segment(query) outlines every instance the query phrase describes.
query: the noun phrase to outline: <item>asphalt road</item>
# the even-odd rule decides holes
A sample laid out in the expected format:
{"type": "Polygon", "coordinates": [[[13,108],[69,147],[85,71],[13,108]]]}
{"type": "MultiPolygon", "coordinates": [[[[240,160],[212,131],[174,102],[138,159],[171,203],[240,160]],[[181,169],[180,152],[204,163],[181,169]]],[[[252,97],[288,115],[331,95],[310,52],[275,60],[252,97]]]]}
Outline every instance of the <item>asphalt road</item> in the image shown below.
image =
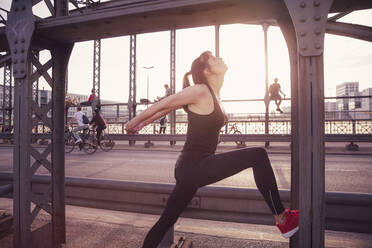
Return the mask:
{"type": "MultiPolygon", "coordinates": [[[[79,151],[75,151],[70,154],[66,154],[66,176],[71,177],[80,177],[97,178],[117,180],[168,183],[173,183],[174,179],[173,172],[174,164],[179,154],[178,150],[126,149],[114,150],[107,153],[99,150],[94,155],[87,155],[79,151]]],[[[363,193],[372,193],[372,155],[330,155],[326,154],[326,191],[352,192],[363,193]]],[[[278,154],[268,153],[277,179],[278,185],[280,189],[289,189],[290,185],[290,154],[278,154]]],[[[256,187],[251,169],[248,169],[236,175],[216,183],[216,185],[220,185],[236,187],[256,187]]],[[[0,147],[0,172],[12,171],[12,147],[0,147]]],[[[41,174],[45,174],[46,170],[43,167],[36,172],[41,174]]]]}

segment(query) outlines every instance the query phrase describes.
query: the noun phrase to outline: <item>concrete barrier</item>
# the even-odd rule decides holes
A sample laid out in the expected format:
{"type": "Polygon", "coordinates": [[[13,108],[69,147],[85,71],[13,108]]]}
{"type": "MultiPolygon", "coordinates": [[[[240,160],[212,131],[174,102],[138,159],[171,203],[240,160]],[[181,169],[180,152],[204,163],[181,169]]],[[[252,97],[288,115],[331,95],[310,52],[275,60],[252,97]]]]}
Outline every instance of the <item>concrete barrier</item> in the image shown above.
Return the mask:
{"type": "MultiPolygon", "coordinates": [[[[81,206],[150,214],[160,214],[169,194],[173,188],[174,184],[167,184],[123,181],[85,178],[65,177],[66,204],[81,206]]],[[[218,186],[208,186],[200,189],[190,203],[187,209],[182,215],[183,217],[221,221],[258,224],[273,225],[274,221],[269,210],[258,189],[224,187],[218,186]]],[[[326,192],[326,229],[349,232],[372,233],[372,194],[360,194],[348,193],[326,192]]],[[[43,192],[51,180],[49,176],[37,175],[32,178],[32,189],[37,194],[43,192]]],[[[12,182],[12,173],[0,173],[0,184],[8,184],[12,182]]],[[[289,207],[290,194],[289,190],[280,190],[280,194],[285,205],[289,207]]]]}

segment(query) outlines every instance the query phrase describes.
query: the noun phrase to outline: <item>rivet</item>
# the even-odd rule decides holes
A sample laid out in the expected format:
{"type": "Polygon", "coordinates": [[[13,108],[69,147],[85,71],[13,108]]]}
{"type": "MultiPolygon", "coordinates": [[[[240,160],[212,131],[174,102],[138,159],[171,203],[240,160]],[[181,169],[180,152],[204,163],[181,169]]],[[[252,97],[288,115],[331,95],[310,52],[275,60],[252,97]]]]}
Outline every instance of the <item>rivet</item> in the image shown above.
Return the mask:
{"type": "Polygon", "coordinates": [[[17,38],[14,42],[14,44],[17,44],[18,42],[17,38]]]}
{"type": "Polygon", "coordinates": [[[319,21],[321,19],[320,15],[316,15],[315,17],[314,15],[314,20],[319,21]]]}
{"type": "Polygon", "coordinates": [[[315,7],[321,6],[320,5],[320,1],[314,1],[314,3],[313,3],[315,7]]]}
{"type": "Polygon", "coordinates": [[[23,49],[22,48],[21,53],[24,53],[25,50],[23,49]]]}
{"type": "Polygon", "coordinates": [[[301,8],[305,8],[306,7],[306,3],[305,2],[301,2],[300,5],[301,8]]]}
{"type": "Polygon", "coordinates": [[[21,41],[23,43],[25,43],[25,39],[23,37],[21,41]]]}
{"type": "Polygon", "coordinates": [[[304,51],[307,50],[307,46],[305,45],[303,46],[302,47],[301,49],[304,51]]]}
{"type": "Polygon", "coordinates": [[[26,71],[22,70],[21,69],[21,73],[24,73],[26,71]]]}
{"type": "Polygon", "coordinates": [[[22,10],[25,10],[27,8],[24,6],[22,6],[22,10]]]}
{"type": "Polygon", "coordinates": [[[304,32],[300,33],[301,38],[302,37],[305,37],[307,33],[305,32],[304,32]]]}
{"type": "Polygon", "coordinates": [[[318,29],[317,29],[313,32],[317,35],[320,35],[321,33],[322,32],[318,29]]]}
{"type": "Polygon", "coordinates": [[[322,46],[318,43],[316,43],[315,46],[316,49],[320,49],[321,47],[322,46]]]}
{"type": "Polygon", "coordinates": [[[16,12],[18,12],[18,7],[17,7],[13,10],[16,12]]]}
{"type": "Polygon", "coordinates": [[[14,73],[17,74],[17,70],[15,68],[14,73]]]}
{"type": "Polygon", "coordinates": [[[24,63],[24,59],[21,59],[21,63],[24,63]]]}
{"type": "Polygon", "coordinates": [[[17,49],[14,49],[13,53],[14,51],[14,54],[17,54],[18,50],[17,52],[17,49]]]}
{"type": "Polygon", "coordinates": [[[18,62],[18,60],[14,60],[14,64],[17,64],[18,62]]]}
{"type": "Polygon", "coordinates": [[[300,21],[303,23],[306,22],[306,17],[301,17],[300,21]]]}

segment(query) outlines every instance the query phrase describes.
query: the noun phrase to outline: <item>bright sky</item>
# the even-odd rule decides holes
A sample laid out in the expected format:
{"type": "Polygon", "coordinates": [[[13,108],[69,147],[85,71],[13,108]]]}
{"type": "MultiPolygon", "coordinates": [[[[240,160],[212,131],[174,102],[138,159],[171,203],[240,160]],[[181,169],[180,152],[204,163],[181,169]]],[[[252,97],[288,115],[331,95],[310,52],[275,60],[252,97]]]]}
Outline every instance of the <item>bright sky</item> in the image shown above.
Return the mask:
{"type": "MultiPolygon", "coordinates": [[[[237,24],[233,25],[222,25],[220,31],[220,54],[229,68],[226,74],[225,81],[221,94],[223,99],[252,99],[263,98],[265,89],[264,36],[262,26],[237,24]]],[[[358,81],[360,90],[372,87],[372,43],[349,38],[331,35],[326,35],[325,42],[324,62],[325,66],[325,96],[334,96],[336,85],[344,82],[358,81]]],[[[153,100],[158,96],[164,95],[163,83],[170,83],[170,31],[137,35],[137,98],[147,98],[147,75],[149,79],[149,99],[153,100]],[[154,68],[149,70],[144,69],[144,67],[154,66],[154,68]]],[[[128,102],[129,76],[129,36],[107,39],[103,39],[101,45],[101,99],[128,102]]],[[[176,91],[181,90],[183,74],[188,71],[193,60],[205,50],[215,51],[215,45],[214,26],[200,28],[176,30],[176,91]]],[[[89,94],[93,81],[93,41],[76,43],[69,64],[69,93],[89,94]]],[[[276,27],[270,27],[268,33],[269,61],[269,83],[273,82],[273,77],[278,77],[283,90],[290,98],[290,79],[288,51],[281,31],[276,27]]],[[[225,104],[225,109],[229,112],[241,113],[264,112],[264,103],[250,102],[241,103],[225,104]]],[[[340,21],[372,26],[372,10],[354,12],[339,20],[340,21]]],[[[42,1],[33,11],[41,17],[45,11],[42,1]]],[[[45,61],[50,58],[48,53],[44,52],[41,59],[45,61]]],[[[284,106],[288,105],[289,101],[281,103],[284,106]]],[[[0,80],[2,81],[3,74],[1,70],[0,80]]],[[[8,4],[5,8],[9,10],[10,0],[8,4]]],[[[270,104],[271,109],[274,109],[274,104],[270,104]]]]}

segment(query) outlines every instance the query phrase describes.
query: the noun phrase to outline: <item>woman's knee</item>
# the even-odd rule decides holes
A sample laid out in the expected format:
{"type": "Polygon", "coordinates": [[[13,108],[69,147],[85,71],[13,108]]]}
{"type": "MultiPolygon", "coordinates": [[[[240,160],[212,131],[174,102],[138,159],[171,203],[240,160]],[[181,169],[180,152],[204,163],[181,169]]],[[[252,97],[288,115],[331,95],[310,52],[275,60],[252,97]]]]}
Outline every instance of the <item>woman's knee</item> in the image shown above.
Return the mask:
{"type": "Polygon", "coordinates": [[[259,147],[255,147],[257,148],[246,148],[246,152],[249,154],[249,158],[254,160],[255,164],[258,164],[263,162],[264,161],[268,160],[268,155],[266,149],[259,147]]]}

